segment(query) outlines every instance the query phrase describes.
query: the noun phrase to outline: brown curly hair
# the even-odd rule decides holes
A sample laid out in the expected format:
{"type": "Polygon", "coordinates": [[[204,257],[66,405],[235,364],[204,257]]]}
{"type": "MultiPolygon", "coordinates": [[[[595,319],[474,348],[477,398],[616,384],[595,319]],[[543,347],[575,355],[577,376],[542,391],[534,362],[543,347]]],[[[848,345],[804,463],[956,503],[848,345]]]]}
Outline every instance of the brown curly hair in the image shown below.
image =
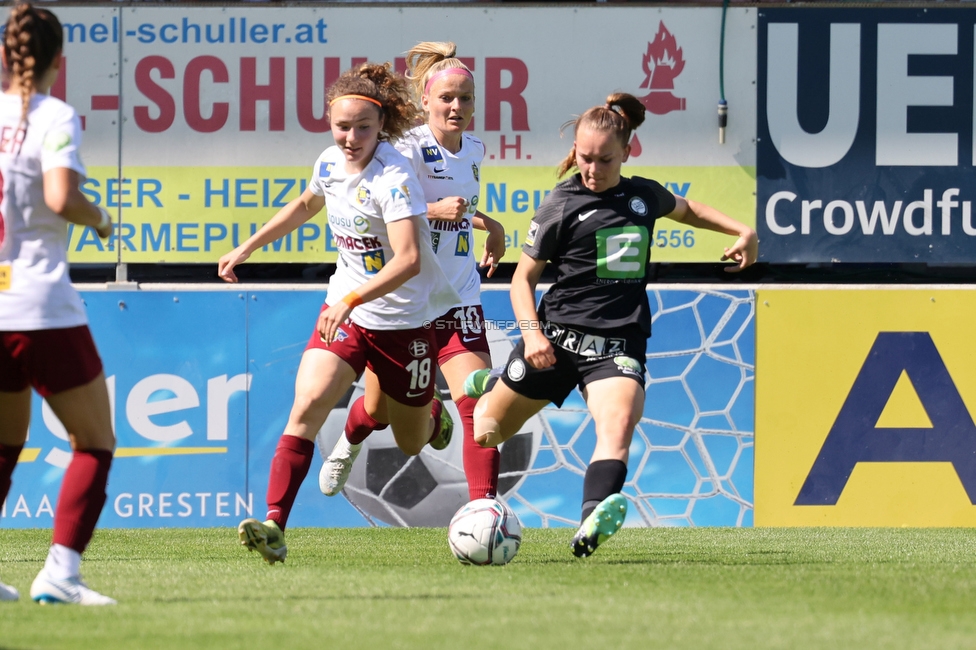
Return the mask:
{"type": "MultiPolygon", "coordinates": [[[[623,146],[629,145],[632,132],[644,122],[646,109],[639,99],[629,93],[613,93],[607,99],[605,105],[590,108],[577,118],[565,124],[563,128],[572,125],[574,137],[580,126],[585,126],[591,129],[615,134],[623,146]]],[[[576,150],[574,145],[568,155],[560,164],[556,174],[560,177],[576,167],[576,150]]]]}
{"type": "Polygon", "coordinates": [[[389,63],[379,64],[367,62],[343,73],[327,92],[327,101],[331,104],[336,98],[346,95],[359,95],[371,98],[380,103],[380,115],[384,122],[379,138],[382,141],[397,140],[416,123],[418,112],[411,100],[408,82],[403,76],[393,71],[389,63]]]}
{"type": "Polygon", "coordinates": [[[20,2],[12,8],[6,26],[3,46],[7,64],[11,75],[18,80],[22,99],[22,109],[21,122],[26,124],[31,96],[36,92],[36,83],[48,70],[63,46],[63,35],[61,23],[54,14],[45,9],[36,8],[29,2],[20,2]]]}

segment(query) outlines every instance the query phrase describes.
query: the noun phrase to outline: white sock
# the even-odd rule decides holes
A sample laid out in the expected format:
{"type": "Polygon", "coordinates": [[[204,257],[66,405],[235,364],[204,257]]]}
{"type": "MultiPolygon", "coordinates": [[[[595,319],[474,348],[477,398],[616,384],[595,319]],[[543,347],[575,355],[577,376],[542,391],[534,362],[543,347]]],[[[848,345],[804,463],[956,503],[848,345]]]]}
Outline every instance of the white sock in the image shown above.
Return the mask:
{"type": "Polygon", "coordinates": [[[340,456],[345,455],[349,455],[349,452],[353,452],[356,451],[362,447],[362,443],[353,445],[344,434],[339,437],[339,439],[331,455],[340,456]]]}
{"type": "Polygon", "coordinates": [[[53,544],[50,548],[47,558],[45,562],[44,569],[50,579],[55,580],[63,580],[79,576],[80,572],[80,568],[81,554],[74,550],[65,546],[57,544],[53,544]]]}

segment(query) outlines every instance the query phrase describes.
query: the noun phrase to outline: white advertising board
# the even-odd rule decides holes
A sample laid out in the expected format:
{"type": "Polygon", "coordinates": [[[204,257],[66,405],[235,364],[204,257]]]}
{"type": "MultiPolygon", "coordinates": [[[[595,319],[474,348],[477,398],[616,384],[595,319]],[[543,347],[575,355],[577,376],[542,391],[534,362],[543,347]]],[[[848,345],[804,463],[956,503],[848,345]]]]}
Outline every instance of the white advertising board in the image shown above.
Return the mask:
{"type": "MultiPolygon", "coordinates": [[[[638,131],[626,173],[656,178],[674,192],[714,205],[745,222],[754,219],[756,10],[748,7],[727,12],[724,87],[731,111],[726,144],[718,144],[716,106],[719,96],[720,8],[584,7],[365,6],[213,7],[136,7],[57,8],[65,26],[66,96],[85,118],[85,157],[92,169],[88,196],[121,214],[120,236],[105,247],[83,231],[72,232],[72,260],[83,261],[114,259],[120,243],[122,262],[213,262],[301,192],[316,156],[331,143],[324,99],[326,88],[341,72],[362,61],[391,61],[402,70],[404,53],[420,40],[452,40],[475,74],[477,98],[473,133],[487,144],[480,208],[503,221],[515,250],[535,207],[557,181],[553,169],[571,147],[571,132],[560,138],[560,126],[615,91],[633,92],[648,106],[648,119],[638,131]]],[[[253,261],[329,261],[335,258],[324,215],[255,257],[253,261]]],[[[653,260],[708,261],[718,259],[725,238],[703,234],[688,238],[658,235],[653,260]]]]}

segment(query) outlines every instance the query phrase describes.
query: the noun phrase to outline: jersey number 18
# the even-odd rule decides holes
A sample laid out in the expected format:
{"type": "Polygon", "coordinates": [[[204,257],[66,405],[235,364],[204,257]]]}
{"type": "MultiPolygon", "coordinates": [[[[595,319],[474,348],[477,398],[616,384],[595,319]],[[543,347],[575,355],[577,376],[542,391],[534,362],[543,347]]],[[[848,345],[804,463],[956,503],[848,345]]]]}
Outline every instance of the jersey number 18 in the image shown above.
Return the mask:
{"type": "Polygon", "coordinates": [[[431,358],[425,358],[421,360],[416,359],[407,364],[406,369],[411,372],[410,390],[425,389],[429,385],[431,377],[431,358]]]}

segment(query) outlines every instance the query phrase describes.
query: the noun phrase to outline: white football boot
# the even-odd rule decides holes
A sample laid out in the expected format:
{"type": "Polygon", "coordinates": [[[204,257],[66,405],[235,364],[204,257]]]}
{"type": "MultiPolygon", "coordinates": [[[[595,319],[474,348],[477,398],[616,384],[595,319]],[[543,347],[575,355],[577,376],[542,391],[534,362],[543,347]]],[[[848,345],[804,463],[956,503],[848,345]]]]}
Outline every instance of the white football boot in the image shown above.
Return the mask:
{"type": "Polygon", "coordinates": [[[333,496],[341,492],[347,482],[353,465],[362,448],[362,444],[353,445],[349,442],[344,433],[341,433],[331,453],[323,464],[319,474],[319,486],[322,493],[328,496],[333,496]]]}
{"type": "Polygon", "coordinates": [[[82,579],[78,576],[62,580],[51,580],[44,569],[37,576],[31,585],[30,594],[32,599],[40,604],[77,604],[85,606],[93,606],[114,605],[118,602],[89,588],[82,579]]]}

